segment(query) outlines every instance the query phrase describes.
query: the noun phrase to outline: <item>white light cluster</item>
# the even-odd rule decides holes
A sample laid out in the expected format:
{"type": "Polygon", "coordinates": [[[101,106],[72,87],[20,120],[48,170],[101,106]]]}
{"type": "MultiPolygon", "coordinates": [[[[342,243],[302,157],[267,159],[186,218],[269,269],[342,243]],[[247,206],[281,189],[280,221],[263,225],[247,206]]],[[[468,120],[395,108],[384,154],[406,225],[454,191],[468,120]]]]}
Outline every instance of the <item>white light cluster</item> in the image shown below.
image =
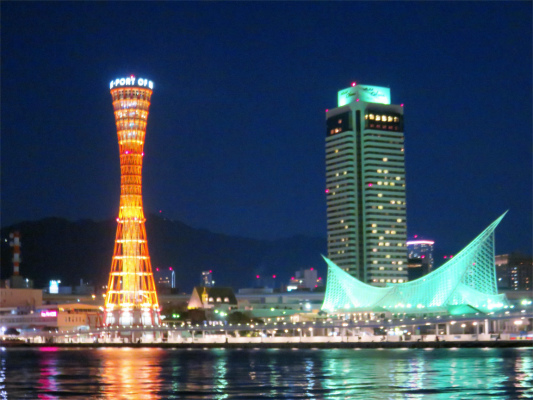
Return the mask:
{"type": "Polygon", "coordinates": [[[110,90],[114,87],[123,86],[131,86],[148,87],[153,90],[153,82],[150,80],[142,78],[135,78],[132,74],[132,76],[125,78],[118,78],[110,82],[110,90]]]}

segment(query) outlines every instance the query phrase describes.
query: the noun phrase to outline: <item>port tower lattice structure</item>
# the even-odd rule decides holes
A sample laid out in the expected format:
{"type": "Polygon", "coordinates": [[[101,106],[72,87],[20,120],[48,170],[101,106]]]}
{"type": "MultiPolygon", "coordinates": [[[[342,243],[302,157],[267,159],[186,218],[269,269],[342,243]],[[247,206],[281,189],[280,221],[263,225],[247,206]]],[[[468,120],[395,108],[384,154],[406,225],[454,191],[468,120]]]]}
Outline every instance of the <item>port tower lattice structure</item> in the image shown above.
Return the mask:
{"type": "Polygon", "coordinates": [[[494,230],[506,214],[503,214],[488,227],[458,254],[436,270],[418,279],[406,283],[392,284],[386,287],[376,287],[368,285],[351,276],[330,260],[324,257],[328,266],[327,286],[322,309],[329,312],[384,312],[412,314],[433,312],[453,315],[480,312],[485,313],[497,311],[510,305],[504,294],[498,294],[495,267],[494,244],[494,230]]]}
{"type": "Polygon", "coordinates": [[[119,146],[121,177],[121,187],[120,204],[114,250],[105,301],[104,324],[110,326],[128,326],[132,325],[153,326],[160,326],[160,311],[148,248],[142,197],[142,170],[147,120],[153,87],[153,81],[133,76],[126,78],[120,78],[110,82],[110,90],[112,98],[119,146]]]}

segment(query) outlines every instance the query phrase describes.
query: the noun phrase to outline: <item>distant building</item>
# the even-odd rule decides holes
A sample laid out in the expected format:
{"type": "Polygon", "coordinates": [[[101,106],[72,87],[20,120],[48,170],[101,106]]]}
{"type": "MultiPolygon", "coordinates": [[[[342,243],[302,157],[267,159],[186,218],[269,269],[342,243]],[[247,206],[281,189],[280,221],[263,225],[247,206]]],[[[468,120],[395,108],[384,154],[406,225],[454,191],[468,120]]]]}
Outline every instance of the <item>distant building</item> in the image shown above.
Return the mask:
{"type": "Polygon", "coordinates": [[[401,283],[407,281],[406,224],[406,204],[403,105],[391,105],[390,88],[367,85],[359,85],[354,82],[351,87],[338,92],[337,108],[326,110],[326,176],[328,257],[345,272],[370,285],[384,286],[388,283],[401,283]]]}
{"type": "Polygon", "coordinates": [[[26,289],[8,288],[0,289],[0,308],[13,307],[29,308],[33,308],[40,307],[43,302],[43,294],[42,290],[38,289],[26,289]]]}
{"type": "Polygon", "coordinates": [[[520,291],[529,291],[533,290],[533,258],[530,256],[518,253],[511,253],[509,254],[499,255],[495,256],[496,272],[497,276],[498,286],[501,289],[520,291]]]}
{"type": "Polygon", "coordinates": [[[158,294],[169,294],[174,292],[176,288],[175,277],[175,272],[172,267],[164,268],[156,268],[153,272],[154,280],[157,290],[158,294]]]}
{"type": "Polygon", "coordinates": [[[212,275],[212,270],[208,270],[210,271],[202,271],[202,274],[201,285],[205,287],[213,287],[214,285],[214,283],[212,275]]]}
{"type": "Polygon", "coordinates": [[[296,271],[294,275],[287,286],[287,291],[298,290],[308,290],[312,291],[319,287],[323,287],[323,282],[321,277],[318,277],[318,273],[316,269],[312,268],[296,271]]]}
{"type": "Polygon", "coordinates": [[[409,281],[415,280],[431,272],[432,272],[434,263],[433,252],[434,241],[430,240],[424,240],[416,239],[407,241],[406,243],[408,251],[408,277],[409,281]]]}

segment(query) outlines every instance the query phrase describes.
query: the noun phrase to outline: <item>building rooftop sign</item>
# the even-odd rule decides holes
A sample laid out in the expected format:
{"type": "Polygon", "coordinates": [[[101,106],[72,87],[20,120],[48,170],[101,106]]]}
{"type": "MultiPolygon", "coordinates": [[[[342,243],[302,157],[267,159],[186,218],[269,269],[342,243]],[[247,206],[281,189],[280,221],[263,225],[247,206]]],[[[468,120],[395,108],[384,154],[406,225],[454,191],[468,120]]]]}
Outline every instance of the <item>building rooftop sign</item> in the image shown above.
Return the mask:
{"type": "Polygon", "coordinates": [[[366,85],[359,85],[354,83],[351,87],[342,90],[338,92],[338,107],[357,101],[362,101],[372,103],[391,104],[390,88],[366,85]]]}
{"type": "Polygon", "coordinates": [[[113,89],[114,87],[131,86],[144,87],[148,87],[149,89],[153,89],[153,82],[150,80],[142,78],[136,78],[133,74],[129,77],[123,78],[118,78],[110,82],[110,89],[113,89]]]}

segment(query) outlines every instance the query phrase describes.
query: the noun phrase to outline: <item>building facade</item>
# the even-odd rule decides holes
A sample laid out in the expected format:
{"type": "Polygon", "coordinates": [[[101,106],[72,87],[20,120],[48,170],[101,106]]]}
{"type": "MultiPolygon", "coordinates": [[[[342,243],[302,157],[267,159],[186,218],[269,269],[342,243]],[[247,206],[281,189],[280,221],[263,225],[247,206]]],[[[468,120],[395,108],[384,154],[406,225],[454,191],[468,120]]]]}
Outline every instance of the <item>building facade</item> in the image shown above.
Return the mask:
{"type": "Polygon", "coordinates": [[[496,272],[498,280],[498,287],[502,289],[520,291],[533,291],[533,258],[530,256],[518,253],[509,253],[511,254],[498,255],[495,257],[496,261],[496,272]]]}
{"type": "Polygon", "coordinates": [[[401,283],[407,281],[406,222],[406,199],[403,122],[403,105],[390,105],[390,89],[353,83],[351,87],[338,92],[338,107],[326,111],[326,179],[328,246],[328,257],[343,270],[357,279],[372,285],[383,286],[389,283],[401,283]]]}

